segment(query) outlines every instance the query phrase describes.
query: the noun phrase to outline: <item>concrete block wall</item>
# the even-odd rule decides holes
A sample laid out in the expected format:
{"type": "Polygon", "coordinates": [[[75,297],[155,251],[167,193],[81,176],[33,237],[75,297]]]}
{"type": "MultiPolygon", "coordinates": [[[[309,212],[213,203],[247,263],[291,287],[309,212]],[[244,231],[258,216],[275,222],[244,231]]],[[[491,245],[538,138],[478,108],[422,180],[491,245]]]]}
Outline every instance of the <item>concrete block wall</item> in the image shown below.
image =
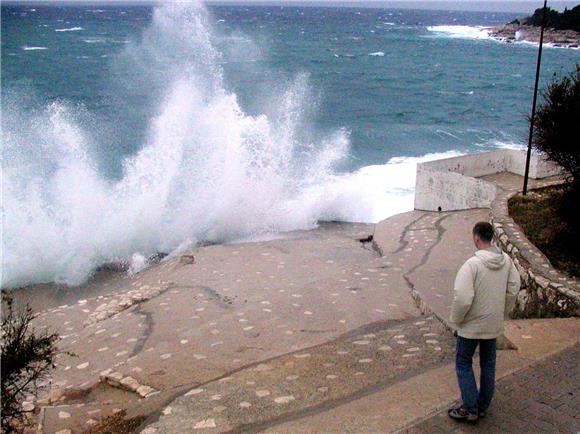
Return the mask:
{"type": "Polygon", "coordinates": [[[418,165],[417,170],[415,193],[415,209],[429,211],[444,211],[491,207],[490,206],[496,195],[496,187],[491,183],[451,171],[436,171],[429,167],[418,165]]]}
{"type": "MultiPolygon", "coordinates": [[[[429,211],[447,211],[490,207],[496,195],[496,187],[491,183],[475,178],[507,171],[524,176],[526,153],[523,151],[503,149],[494,151],[466,155],[417,164],[415,196],[415,209],[429,211]]],[[[533,153],[530,162],[530,177],[537,179],[552,176],[561,173],[561,169],[556,165],[533,153]]]]}

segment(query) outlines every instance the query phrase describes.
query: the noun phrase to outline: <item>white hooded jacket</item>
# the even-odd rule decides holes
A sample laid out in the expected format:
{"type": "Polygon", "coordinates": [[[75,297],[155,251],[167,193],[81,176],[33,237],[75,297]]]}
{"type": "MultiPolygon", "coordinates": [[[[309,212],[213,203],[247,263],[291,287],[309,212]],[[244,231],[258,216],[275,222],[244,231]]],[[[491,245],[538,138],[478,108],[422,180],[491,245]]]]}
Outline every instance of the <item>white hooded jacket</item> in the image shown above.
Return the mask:
{"type": "Polygon", "coordinates": [[[509,256],[496,247],[490,247],[489,249],[479,250],[463,264],[456,276],[450,320],[457,330],[459,336],[471,339],[493,339],[499,337],[504,331],[503,323],[504,319],[514,306],[516,296],[520,288],[520,277],[518,272],[509,256]]]}

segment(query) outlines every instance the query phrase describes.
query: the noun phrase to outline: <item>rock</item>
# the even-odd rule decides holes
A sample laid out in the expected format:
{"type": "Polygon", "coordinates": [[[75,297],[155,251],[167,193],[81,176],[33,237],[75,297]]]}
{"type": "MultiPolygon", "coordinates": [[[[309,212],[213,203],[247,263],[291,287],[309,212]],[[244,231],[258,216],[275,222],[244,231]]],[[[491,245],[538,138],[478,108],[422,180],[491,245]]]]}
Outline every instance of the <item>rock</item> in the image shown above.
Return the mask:
{"type": "Polygon", "coordinates": [[[195,263],[195,258],[193,254],[185,254],[181,256],[180,261],[181,264],[185,264],[186,265],[195,263]]]}
{"type": "Polygon", "coordinates": [[[105,377],[106,380],[110,385],[115,386],[119,386],[122,379],[123,379],[123,375],[122,373],[117,371],[110,374],[105,377]]]}
{"type": "Polygon", "coordinates": [[[64,429],[60,430],[54,433],[57,434],[72,434],[72,431],[69,429],[64,429]]]}
{"type": "Polygon", "coordinates": [[[71,417],[70,413],[63,411],[59,411],[58,414],[59,419],[67,419],[71,417]]]}
{"type": "Polygon", "coordinates": [[[541,288],[545,289],[549,287],[550,281],[547,279],[541,276],[537,276],[535,277],[535,281],[541,288]]]}
{"type": "Polygon", "coordinates": [[[185,396],[190,396],[199,394],[205,391],[203,390],[205,389],[197,388],[195,389],[193,389],[186,393],[185,396]]]}
{"type": "Polygon", "coordinates": [[[215,419],[211,418],[200,421],[195,426],[194,424],[194,429],[200,429],[211,428],[215,428],[216,426],[215,419]]]}
{"type": "Polygon", "coordinates": [[[35,407],[34,403],[33,403],[29,401],[24,401],[22,404],[22,410],[25,412],[30,412],[34,411],[35,407]]]}
{"type": "Polygon", "coordinates": [[[108,376],[112,371],[113,370],[109,368],[104,371],[103,371],[99,374],[99,378],[101,382],[106,381],[108,376]]]}
{"type": "Polygon", "coordinates": [[[278,404],[285,404],[295,400],[294,396],[290,395],[286,396],[282,396],[274,399],[274,401],[278,404]]]}
{"type": "Polygon", "coordinates": [[[64,389],[56,388],[58,389],[54,389],[50,390],[48,397],[48,402],[51,404],[58,402],[64,395],[64,389]]]}
{"type": "Polygon", "coordinates": [[[136,390],[136,391],[141,397],[145,398],[149,395],[155,392],[155,389],[146,385],[140,385],[136,390]]]}
{"type": "Polygon", "coordinates": [[[528,295],[526,291],[525,290],[521,290],[518,294],[517,296],[517,300],[519,305],[521,308],[525,307],[526,303],[528,299],[528,295]]]}
{"type": "Polygon", "coordinates": [[[133,377],[127,376],[120,381],[121,386],[122,386],[127,389],[134,392],[137,391],[140,386],[139,382],[135,379],[133,377]]]}

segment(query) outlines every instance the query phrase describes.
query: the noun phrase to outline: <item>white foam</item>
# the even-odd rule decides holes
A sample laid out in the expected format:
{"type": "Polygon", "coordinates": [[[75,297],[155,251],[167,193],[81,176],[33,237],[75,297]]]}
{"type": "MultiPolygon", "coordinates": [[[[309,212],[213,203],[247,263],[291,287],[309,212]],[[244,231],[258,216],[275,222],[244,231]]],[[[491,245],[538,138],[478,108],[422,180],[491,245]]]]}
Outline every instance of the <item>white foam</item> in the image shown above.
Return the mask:
{"type": "Polygon", "coordinates": [[[23,45],[22,50],[27,51],[46,50],[47,50],[47,47],[41,46],[24,46],[23,45]]]}
{"type": "Polygon", "coordinates": [[[381,57],[385,56],[385,53],[381,51],[377,51],[379,52],[375,52],[369,53],[369,56],[377,57],[381,57]]]}
{"type": "Polygon", "coordinates": [[[526,149],[528,147],[520,142],[510,141],[506,141],[494,140],[487,144],[487,146],[492,147],[503,149],[508,149],[521,151],[526,149]]]}
{"type": "Polygon", "coordinates": [[[427,27],[427,30],[436,34],[454,38],[473,39],[490,39],[490,27],[478,26],[454,25],[440,25],[438,26],[431,26],[427,27]]]}
{"type": "MultiPolygon", "coordinates": [[[[545,42],[543,44],[543,48],[557,49],[576,50],[580,50],[580,47],[572,46],[565,44],[561,44],[545,42]]],[[[515,45],[521,45],[536,48],[539,46],[539,42],[535,42],[521,39],[514,42],[515,45]]],[[[497,40],[500,42],[506,42],[506,40],[498,38],[497,40]]]]}
{"type": "Polygon", "coordinates": [[[180,251],[200,241],[225,242],[246,237],[315,227],[319,220],[375,222],[395,213],[412,209],[415,168],[416,162],[440,156],[394,159],[383,165],[365,167],[353,173],[336,174],[334,165],[349,154],[348,132],[341,130],[330,132],[317,142],[299,140],[298,132],[304,129],[310,103],[308,77],[299,74],[283,93],[271,95],[278,112],[251,116],[243,112],[235,95],[226,90],[220,66],[220,54],[214,48],[205,10],[199,3],[168,3],[155,9],[152,23],[138,43],[131,43],[125,48],[137,75],[143,77],[143,89],[160,86],[165,89],[147,129],[141,150],[125,160],[122,178],[114,182],[101,175],[91,152],[100,140],[84,129],[76,106],[59,101],[33,112],[19,108],[18,100],[3,100],[3,192],[2,287],[52,281],[81,284],[100,263],[128,261],[135,272],[147,264],[144,259],[157,252],[180,251]]]}
{"type": "Polygon", "coordinates": [[[85,29],[82,27],[73,27],[69,28],[55,29],[55,32],[64,32],[81,31],[85,29]]]}
{"type": "Polygon", "coordinates": [[[458,151],[430,154],[420,157],[400,157],[392,158],[387,164],[367,166],[352,173],[334,176],[306,191],[301,199],[318,215],[321,220],[335,220],[351,222],[375,223],[395,214],[413,210],[416,167],[417,163],[461,155],[458,151]]]}
{"type": "Polygon", "coordinates": [[[129,275],[133,275],[137,274],[142,271],[147,267],[149,263],[147,258],[143,255],[139,253],[134,253],[131,258],[129,265],[129,275]]]}
{"type": "MultiPolygon", "coordinates": [[[[491,35],[491,27],[479,26],[451,25],[442,25],[440,26],[431,26],[427,27],[427,30],[437,35],[453,38],[467,39],[488,40],[504,43],[512,43],[519,45],[538,47],[539,43],[522,39],[523,36],[520,31],[515,32],[515,41],[510,40],[500,37],[495,37],[491,35]]],[[[580,47],[574,47],[566,45],[560,45],[552,43],[544,43],[544,47],[549,48],[557,48],[578,50],[580,47]]]]}
{"type": "Polygon", "coordinates": [[[84,42],[90,44],[105,43],[107,39],[98,37],[91,37],[93,38],[89,38],[83,39],[84,42]]]}

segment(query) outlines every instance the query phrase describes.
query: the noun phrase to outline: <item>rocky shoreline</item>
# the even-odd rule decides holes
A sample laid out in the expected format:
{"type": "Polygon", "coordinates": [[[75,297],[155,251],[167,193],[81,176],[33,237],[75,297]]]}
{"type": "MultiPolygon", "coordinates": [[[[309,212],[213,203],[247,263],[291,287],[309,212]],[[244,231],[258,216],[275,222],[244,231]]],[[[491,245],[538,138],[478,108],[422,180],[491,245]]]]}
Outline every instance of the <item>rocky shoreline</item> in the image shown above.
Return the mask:
{"type": "MultiPolygon", "coordinates": [[[[540,35],[540,27],[527,25],[515,24],[505,24],[507,25],[498,26],[490,29],[489,36],[500,41],[508,43],[519,42],[539,43],[540,35]]],[[[554,47],[580,49],[580,33],[572,30],[563,30],[545,29],[544,36],[544,43],[549,44],[554,47]]]]}

